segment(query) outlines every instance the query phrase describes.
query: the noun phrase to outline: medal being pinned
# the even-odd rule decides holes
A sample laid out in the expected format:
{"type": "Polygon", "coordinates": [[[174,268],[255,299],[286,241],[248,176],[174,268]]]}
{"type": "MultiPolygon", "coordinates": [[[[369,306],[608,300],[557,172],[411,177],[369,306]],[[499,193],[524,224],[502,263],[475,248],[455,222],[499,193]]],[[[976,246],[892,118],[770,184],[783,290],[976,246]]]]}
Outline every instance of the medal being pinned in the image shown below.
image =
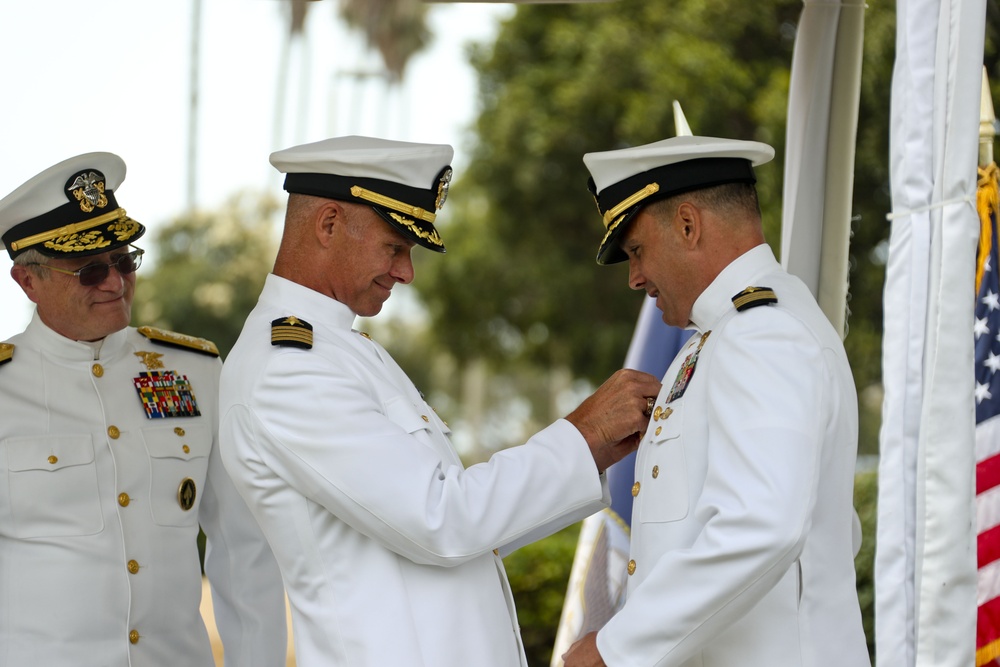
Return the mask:
{"type": "Polygon", "coordinates": [[[683,396],[690,381],[694,374],[699,355],[701,350],[712,331],[706,331],[702,336],[695,351],[688,355],[685,359],[680,369],[672,386],[666,402],[669,403],[683,396]]]}

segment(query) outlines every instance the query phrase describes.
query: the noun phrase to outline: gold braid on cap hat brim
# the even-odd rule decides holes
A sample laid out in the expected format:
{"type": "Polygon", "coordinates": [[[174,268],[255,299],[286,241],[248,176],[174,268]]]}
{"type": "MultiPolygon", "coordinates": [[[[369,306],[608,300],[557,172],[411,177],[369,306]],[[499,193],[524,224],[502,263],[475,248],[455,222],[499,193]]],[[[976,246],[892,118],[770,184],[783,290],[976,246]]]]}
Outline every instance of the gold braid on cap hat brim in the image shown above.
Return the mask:
{"type": "MultiPolygon", "coordinates": [[[[128,221],[125,209],[119,208],[115,210],[84,222],[70,224],[30,236],[10,243],[10,249],[16,252],[33,245],[75,235],[117,219],[121,223],[128,221]]],[[[85,249],[92,249],[97,246],[90,244],[91,247],[82,247],[78,244],[47,244],[48,247],[65,252],[79,251],[85,249]]],[[[133,223],[136,227],[116,231],[117,240],[125,240],[130,237],[138,227],[138,223],[133,223]]],[[[109,245],[110,241],[104,244],[109,245]]]]}
{"type": "Polygon", "coordinates": [[[619,221],[614,220],[625,211],[641,201],[645,199],[659,191],[660,187],[658,183],[654,182],[647,185],[643,188],[625,199],[604,213],[603,218],[603,223],[610,233],[619,221]]]}
{"type": "Polygon", "coordinates": [[[401,225],[403,225],[419,238],[422,238],[435,245],[443,247],[443,242],[436,230],[426,231],[420,228],[412,221],[404,217],[393,212],[387,213],[401,225]]]}
{"type": "Polygon", "coordinates": [[[607,231],[604,237],[601,242],[600,246],[602,247],[606,244],[613,233],[625,216],[621,215],[608,226],[607,231]]]}
{"type": "Polygon", "coordinates": [[[436,217],[435,213],[426,210],[420,207],[413,206],[406,203],[358,186],[352,186],[350,190],[352,196],[365,200],[377,205],[382,206],[425,221],[431,223],[435,221],[436,217]]]}

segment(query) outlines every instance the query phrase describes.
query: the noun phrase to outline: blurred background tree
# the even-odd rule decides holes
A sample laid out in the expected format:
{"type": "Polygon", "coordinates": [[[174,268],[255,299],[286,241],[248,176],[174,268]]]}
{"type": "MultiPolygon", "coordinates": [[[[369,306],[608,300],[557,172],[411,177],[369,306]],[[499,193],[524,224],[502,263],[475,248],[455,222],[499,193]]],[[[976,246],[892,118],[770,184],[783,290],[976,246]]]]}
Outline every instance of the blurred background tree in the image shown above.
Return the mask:
{"type": "MultiPolygon", "coordinates": [[[[731,0],[677,0],[667,3],[621,0],[615,3],[521,7],[503,26],[495,43],[472,48],[471,57],[479,76],[481,108],[471,166],[456,182],[443,231],[450,252],[444,260],[424,257],[416,284],[435,329],[449,332],[447,347],[460,363],[484,356],[496,370],[520,364],[567,370],[570,376],[597,383],[622,365],[643,295],[629,292],[625,266],[598,267],[594,260],[603,229],[586,185],[588,175],[581,159],[583,153],[646,143],[675,135],[672,100],[680,100],[694,133],[765,141],[776,147],[776,160],[757,169],[767,236],[777,255],[779,250],[785,120],[795,25],[802,8],[799,0],[770,0],[750,6],[731,0]]],[[[878,2],[867,11],[862,104],[858,149],[848,348],[860,392],[880,382],[881,291],[885,257],[879,251],[889,229],[883,219],[888,209],[888,95],[894,37],[893,7],[878,2]]],[[[877,447],[878,405],[866,415],[863,451],[874,454],[877,447]]]]}
{"type": "Polygon", "coordinates": [[[278,203],[272,196],[250,193],[234,195],[218,212],[195,211],[184,214],[158,230],[152,239],[143,239],[155,247],[156,263],[138,271],[133,321],[139,325],[151,325],[209,339],[216,343],[224,357],[235,343],[246,317],[255,304],[276,254],[275,217],[278,212],[278,203]]]}

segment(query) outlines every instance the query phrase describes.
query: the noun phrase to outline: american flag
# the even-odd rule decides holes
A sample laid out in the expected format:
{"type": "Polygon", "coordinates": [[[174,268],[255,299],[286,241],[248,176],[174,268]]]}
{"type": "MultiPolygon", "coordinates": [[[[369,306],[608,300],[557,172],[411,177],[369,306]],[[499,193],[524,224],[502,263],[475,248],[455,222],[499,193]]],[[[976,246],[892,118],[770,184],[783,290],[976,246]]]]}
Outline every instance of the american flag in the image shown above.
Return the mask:
{"type": "Polygon", "coordinates": [[[976,654],[976,667],[1000,665],[1000,540],[1000,371],[1000,262],[998,258],[997,222],[998,214],[998,169],[995,163],[980,169],[977,198],[981,227],[976,277],[977,293],[974,330],[975,342],[976,456],[976,499],[978,558],[978,612],[976,654]]]}

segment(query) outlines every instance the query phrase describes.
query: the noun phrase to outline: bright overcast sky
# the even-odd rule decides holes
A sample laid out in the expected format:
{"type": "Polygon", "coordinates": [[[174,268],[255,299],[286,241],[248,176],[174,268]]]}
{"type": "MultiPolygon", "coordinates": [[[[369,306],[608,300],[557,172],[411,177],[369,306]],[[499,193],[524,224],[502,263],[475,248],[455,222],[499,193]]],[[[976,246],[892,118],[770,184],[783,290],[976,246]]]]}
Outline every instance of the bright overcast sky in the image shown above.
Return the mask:
{"type": "MultiPolygon", "coordinates": [[[[280,0],[202,0],[198,145],[196,201],[203,208],[215,208],[235,192],[246,188],[270,189],[280,196],[281,178],[266,160],[272,150],[337,135],[364,134],[409,141],[449,143],[456,147],[455,167],[461,171],[468,150],[463,133],[475,114],[475,80],[463,54],[465,43],[492,38],[499,20],[514,11],[508,4],[430,4],[429,22],[435,38],[429,51],[412,59],[398,92],[389,92],[374,78],[360,80],[349,73],[374,71],[382,62],[339,22],[333,0],[310,3],[305,49],[292,49],[292,68],[307,75],[288,78],[283,109],[276,104],[284,31],[283,8],[280,0]],[[276,113],[284,120],[276,132],[276,113]]],[[[116,193],[119,204],[151,230],[183,211],[187,202],[187,150],[192,0],[153,2],[130,0],[18,2],[5,9],[0,28],[0,60],[5,62],[0,120],[0,199],[43,169],[69,157],[91,151],[114,151],[126,161],[129,175],[116,193]]],[[[0,341],[22,330],[30,317],[30,304],[7,274],[11,263],[5,251],[0,259],[0,341]]]]}

